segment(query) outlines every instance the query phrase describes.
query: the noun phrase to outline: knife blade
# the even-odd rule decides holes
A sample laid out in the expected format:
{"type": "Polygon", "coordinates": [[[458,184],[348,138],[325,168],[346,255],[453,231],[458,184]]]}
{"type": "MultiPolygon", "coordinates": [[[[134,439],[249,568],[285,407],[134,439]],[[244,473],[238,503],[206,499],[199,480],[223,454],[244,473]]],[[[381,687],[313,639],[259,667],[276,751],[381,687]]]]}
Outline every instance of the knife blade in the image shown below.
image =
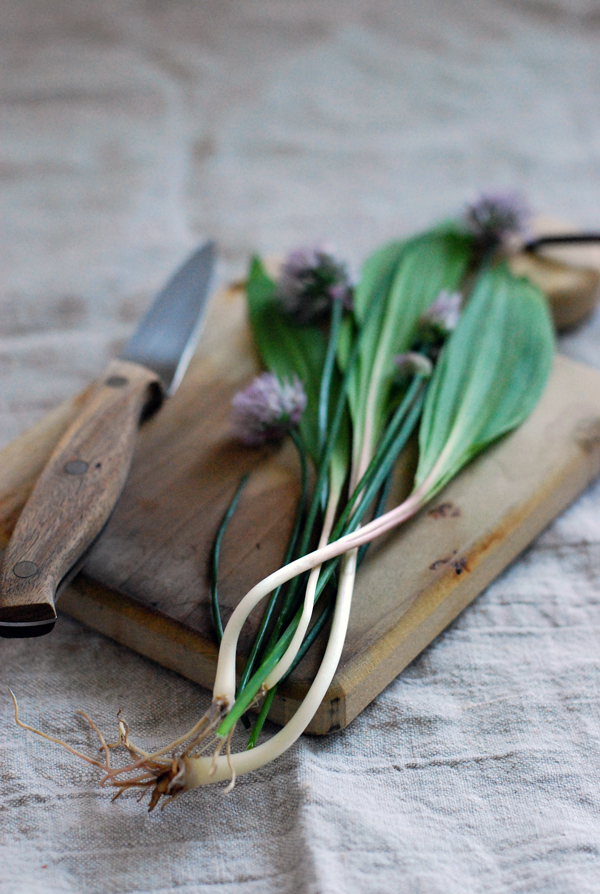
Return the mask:
{"type": "Polygon", "coordinates": [[[109,519],[126,482],[132,460],[139,425],[158,410],[164,398],[173,394],[182,380],[198,340],[206,308],[216,251],[213,242],[206,242],[185,262],[156,298],[119,358],[111,361],[94,386],[84,406],[60,440],[40,476],[18,520],[7,549],[0,574],[0,637],[36,637],[50,632],[56,623],[56,592],[74,575],[109,519]]]}

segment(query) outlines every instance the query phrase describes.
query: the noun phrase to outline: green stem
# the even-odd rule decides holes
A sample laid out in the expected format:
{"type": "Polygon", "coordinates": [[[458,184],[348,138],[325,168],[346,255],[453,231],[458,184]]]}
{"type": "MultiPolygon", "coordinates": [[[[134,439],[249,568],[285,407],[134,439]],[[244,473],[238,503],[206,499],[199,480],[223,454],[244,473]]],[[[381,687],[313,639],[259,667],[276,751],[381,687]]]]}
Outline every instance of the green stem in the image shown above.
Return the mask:
{"type": "Polygon", "coordinates": [[[239,502],[244,487],[249,477],[248,472],[241,480],[227,509],[219,526],[215,539],[212,552],[211,572],[211,598],[213,622],[218,643],[220,644],[223,634],[223,628],[218,599],[218,565],[221,546],[224,535],[229,522],[239,502]]]}
{"type": "Polygon", "coordinates": [[[331,323],[326,355],[321,379],[318,410],[318,453],[320,457],[323,453],[327,437],[331,385],[340,334],[343,311],[343,304],[341,300],[333,300],[331,323]]]}
{"type": "MultiPolygon", "coordinates": [[[[334,600],[331,600],[311,628],[301,646],[292,664],[286,673],[281,679],[280,683],[284,681],[293,671],[303,658],[312,645],[331,616],[334,605],[334,600]]],[[[254,747],[266,720],[273,700],[279,684],[276,684],[273,688],[268,691],[254,726],[247,745],[247,750],[254,747]]]]}
{"type": "MultiPolygon", "coordinates": [[[[369,506],[388,475],[399,453],[412,433],[419,416],[424,398],[424,379],[418,375],[411,384],[404,399],[394,415],[385,435],[365,473],[352,494],[329,539],[330,542],[357,528],[369,506]],[[360,496],[360,503],[351,516],[351,510],[360,496]]],[[[289,622],[291,613],[295,612],[298,606],[298,599],[294,599],[302,576],[298,576],[292,583],[288,592],[287,615],[281,612],[268,645],[267,652],[273,646],[285,624],[289,622]]]]}
{"type": "MultiPolygon", "coordinates": [[[[326,489],[330,462],[343,418],[346,407],[346,394],[349,382],[358,357],[364,330],[364,326],[356,338],[349,357],[341,384],[332,420],[320,459],[317,477],[313,495],[299,548],[298,555],[302,555],[307,552],[313,533],[318,511],[322,503],[322,496],[326,489]]],[[[267,649],[271,648],[284,626],[289,620],[289,616],[294,607],[295,598],[300,582],[300,578],[295,578],[289,585],[285,600],[268,644],[267,649]]],[[[372,310],[367,313],[367,320],[372,315],[372,310]]]]}
{"type": "Polygon", "coordinates": [[[332,533],[331,540],[339,538],[343,533],[347,533],[345,527],[351,515],[356,518],[359,510],[352,511],[361,494],[361,506],[369,504],[385,478],[399,451],[412,432],[416,419],[414,419],[416,407],[420,413],[424,395],[419,393],[423,388],[424,379],[420,376],[415,376],[402,402],[395,412],[383,438],[365,472],[352,493],[332,533]],[[408,427],[404,421],[408,413],[409,423],[408,427]]]}
{"type": "MultiPolygon", "coordinates": [[[[219,737],[227,735],[229,731],[251,704],[269,673],[273,669],[285,652],[291,641],[302,616],[302,608],[300,608],[283,634],[273,649],[263,661],[248,683],[244,691],[239,693],[231,710],[224,719],[216,732],[219,737]]],[[[319,578],[315,598],[315,604],[333,573],[337,564],[341,561],[341,557],[337,557],[327,564],[319,578]]]]}
{"type": "MultiPolygon", "coordinates": [[[[377,310],[380,302],[374,301],[369,307],[357,336],[354,341],[346,366],[334,412],[332,422],[327,431],[327,435],[320,458],[316,484],[298,553],[303,556],[308,550],[319,508],[322,504],[323,496],[326,492],[330,462],[342,422],[347,400],[347,389],[359,355],[359,351],[369,322],[377,310]]],[[[295,578],[289,585],[285,600],[266,650],[271,648],[284,626],[289,620],[289,616],[294,607],[296,594],[300,583],[300,578],[295,578]]],[[[335,333],[335,342],[339,341],[339,333],[335,333]]]]}
{"type": "Polygon", "coordinates": [[[311,628],[304,640],[293,662],[288,670],[279,682],[283,682],[290,675],[306,654],[330,617],[332,613],[335,600],[331,600],[326,606],[311,628]]]}
{"type": "MultiPolygon", "coordinates": [[[[393,479],[393,470],[389,472],[389,473],[381,488],[373,514],[373,519],[377,518],[382,515],[389,495],[393,479]]],[[[370,545],[370,543],[364,543],[359,549],[357,556],[357,570],[360,566],[370,545]]]]}
{"type": "MultiPolygon", "coordinates": [[[[302,519],[307,501],[308,485],[308,471],[306,453],[301,439],[296,429],[292,428],[290,434],[298,452],[301,466],[301,493],[297,511],[295,525],[284,556],[283,565],[287,564],[291,561],[298,538],[302,519]]],[[[258,654],[263,645],[268,627],[271,621],[281,589],[281,585],[272,594],[262,620],[249,656],[238,686],[238,692],[244,689],[253,671],[258,654]]]]}
{"type": "Polygon", "coordinates": [[[357,508],[339,536],[348,533],[357,529],[365,513],[374,499],[379,489],[383,484],[397,457],[409,438],[417,423],[421,412],[424,400],[424,391],[415,402],[402,428],[388,450],[387,455],[382,458],[381,464],[371,482],[364,492],[357,508]]]}
{"type": "Polygon", "coordinates": [[[260,711],[247,743],[246,750],[254,748],[266,720],[277,690],[277,685],[270,690],[268,692],[264,700],[260,711]]]}
{"type": "Polygon", "coordinates": [[[251,704],[267,676],[283,655],[293,636],[295,630],[300,620],[300,612],[295,617],[275,646],[252,676],[243,691],[239,693],[233,706],[217,730],[216,735],[225,736],[237,721],[246,711],[251,704]]]}

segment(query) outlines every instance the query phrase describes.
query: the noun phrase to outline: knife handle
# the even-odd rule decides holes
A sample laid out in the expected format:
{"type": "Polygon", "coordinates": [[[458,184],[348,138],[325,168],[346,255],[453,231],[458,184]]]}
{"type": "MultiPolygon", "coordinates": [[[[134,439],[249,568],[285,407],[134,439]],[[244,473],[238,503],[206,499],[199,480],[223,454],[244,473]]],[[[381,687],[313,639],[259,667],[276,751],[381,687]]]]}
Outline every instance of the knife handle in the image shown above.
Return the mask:
{"type": "Polygon", "coordinates": [[[140,421],[158,407],[163,396],[158,375],[137,363],[116,360],[111,362],[91,394],[82,411],[64,434],[50,458],[20,516],[5,554],[0,579],[0,636],[9,637],[39,636],[50,631],[56,619],[55,598],[57,588],[98,536],[111,514],[122,491],[130,468],[140,421]]]}

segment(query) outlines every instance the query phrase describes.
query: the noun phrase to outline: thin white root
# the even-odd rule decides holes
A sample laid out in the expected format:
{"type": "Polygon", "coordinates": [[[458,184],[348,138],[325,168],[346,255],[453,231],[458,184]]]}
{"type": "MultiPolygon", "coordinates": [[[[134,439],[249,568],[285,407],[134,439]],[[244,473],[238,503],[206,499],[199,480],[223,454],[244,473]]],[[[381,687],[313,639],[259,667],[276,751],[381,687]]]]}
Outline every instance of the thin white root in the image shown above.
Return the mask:
{"type": "Polygon", "coordinates": [[[214,776],[216,772],[218,758],[225,742],[224,738],[218,738],[217,742],[212,755],[210,772],[210,776],[214,776]]]}
{"type": "Polygon", "coordinates": [[[235,726],[230,731],[227,737],[226,748],[226,754],[228,765],[231,775],[231,779],[229,783],[223,791],[223,794],[227,794],[231,792],[235,786],[236,778],[236,773],[232,764],[231,747],[231,741],[235,726]]]}
{"type": "Polygon", "coordinates": [[[15,723],[21,728],[29,731],[47,740],[60,745],[68,751],[79,758],[89,763],[102,769],[108,769],[107,764],[94,759],[76,750],[63,740],[45,733],[38,729],[22,722],[19,717],[18,703],[14,692],[9,688],[14,707],[14,715],[15,723]]]}
{"type": "Polygon", "coordinates": [[[101,743],[101,750],[104,751],[106,759],[106,765],[107,769],[110,769],[110,746],[106,742],[102,733],[92,719],[83,711],[77,711],[76,713],[83,717],[90,726],[96,733],[101,743]]]}
{"type": "Polygon", "coordinates": [[[120,718],[121,710],[117,713],[118,723],[118,738],[117,742],[109,745],[111,749],[121,746],[127,749],[130,753],[132,757],[142,758],[147,761],[150,757],[150,754],[142,749],[130,740],[129,735],[129,727],[126,722],[120,718]]]}
{"type": "Polygon", "coordinates": [[[190,753],[215,730],[225,715],[228,704],[222,700],[214,700],[208,710],[188,732],[162,748],[150,753],[143,752],[143,756],[133,763],[127,766],[110,770],[104,781],[134,770],[148,762],[154,762],[168,753],[174,751],[178,746],[188,742],[188,746],[182,756],[186,756],[190,753]]]}
{"type": "Polygon", "coordinates": [[[306,588],[302,613],[298,626],[286,651],[280,660],[266,678],[264,684],[266,690],[272,689],[282,678],[290,668],[301,646],[309,626],[313,611],[316,590],[322,566],[320,565],[312,569],[306,588]]]}
{"type": "MultiPolygon", "coordinates": [[[[173,755],[168,759],[156,759],[172,748],[174,743],[152,754],[145,752],[130,741],[128,725],[118,717],[118,741],[109,744],[93,720],[84,711],[78,711],[98,737],[105,759],[103,763],[75,749],[63,740],[45,733],[20,720],[17,700],[13,691],[9,689],[14,708],[15,723],[21,728],[59,745],[75,756],[104,771],[100,784],[107,784],[117,789],[112,800],[118,799],[123,792],[133,788],[141,789],[141,798],[147,791],[151,793],[149,811],[153,810],[157,803],[164,797],[163,805],[171,801],[184,790],[185,760],[191,759],[190,754],[206,737],[211,736],[214,744],[214,733],[226,712],[226,704],[213,703],[202,719],[186,735],[175,741],[176,746],[188,741],[188,747],[179,755],[173,755]],[[134,760],[128,765],[116,768],[110,766],[110,752],[120,747],[125,749],[134,760]],[[142,771],[134,775],[130,775],[136,770],[142,771]],[[125,773],[127,778],[117,778],[125,773]]],[[[225,740],[219,739],[215,759],[225,740]]],[[[227,743],[230,758],[230,736],[227,743]]]]}

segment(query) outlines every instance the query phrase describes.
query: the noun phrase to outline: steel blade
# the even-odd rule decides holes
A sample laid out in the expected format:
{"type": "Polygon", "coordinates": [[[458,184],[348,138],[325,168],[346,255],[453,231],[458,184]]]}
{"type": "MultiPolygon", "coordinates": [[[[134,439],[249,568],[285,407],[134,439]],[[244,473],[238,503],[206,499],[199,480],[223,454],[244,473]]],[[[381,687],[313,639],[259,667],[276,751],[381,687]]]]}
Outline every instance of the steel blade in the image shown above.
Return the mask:
{"type": "Polygon", "coordinates": [[[120,358],[142,364],[158,373],[168,394],[173,393],[181,381],[192,356],[200,334],[216,255],[215,243],[209,241],[199,248],[181,267],[158,295],[151,307],[124,349],[120,358]]]}

